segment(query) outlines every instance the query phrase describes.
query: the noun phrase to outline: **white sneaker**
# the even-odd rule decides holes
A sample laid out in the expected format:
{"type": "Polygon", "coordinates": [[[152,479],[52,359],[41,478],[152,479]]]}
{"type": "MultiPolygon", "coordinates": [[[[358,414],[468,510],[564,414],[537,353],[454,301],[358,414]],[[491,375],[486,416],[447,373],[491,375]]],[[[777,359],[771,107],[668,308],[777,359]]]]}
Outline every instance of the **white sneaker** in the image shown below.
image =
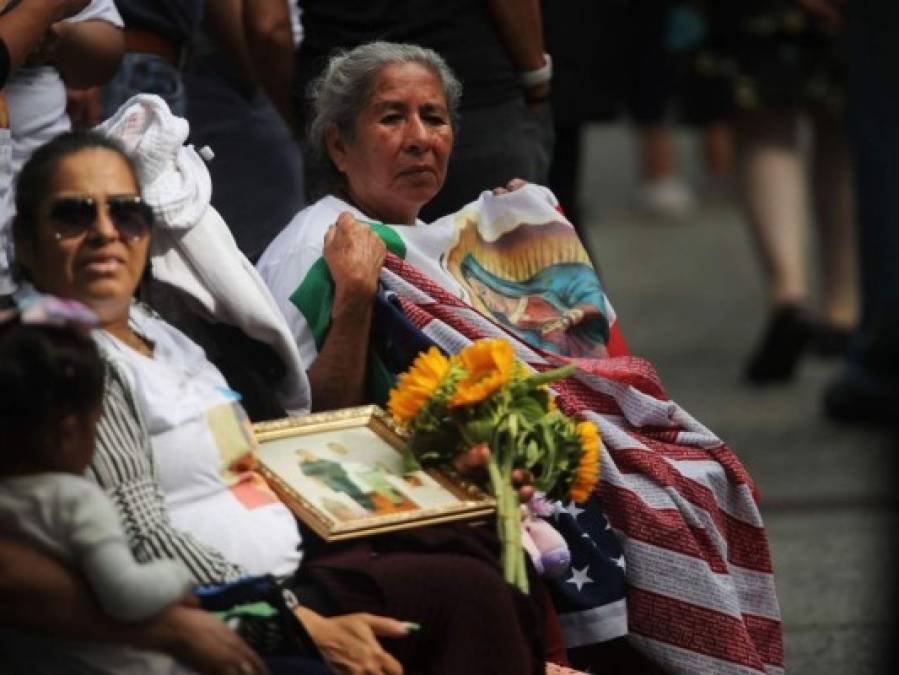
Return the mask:
{"type": "Polygon", "coordinates": [[[636,200],[637,208],[655,217],[680,220],[690,215],[696,207],[696,201],[689,187],[682,180],[675,178],[669,178],[645,183],[637,190],[636,200]]]}

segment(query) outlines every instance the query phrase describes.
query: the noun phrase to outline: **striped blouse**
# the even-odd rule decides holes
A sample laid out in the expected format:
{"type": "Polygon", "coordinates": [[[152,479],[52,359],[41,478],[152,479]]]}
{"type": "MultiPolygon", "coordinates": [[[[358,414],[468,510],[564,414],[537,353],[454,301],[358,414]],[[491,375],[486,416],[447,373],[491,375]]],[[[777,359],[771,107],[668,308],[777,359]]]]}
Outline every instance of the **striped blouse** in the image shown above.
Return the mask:
{"type": "Polygon", "coordinates": [[[124,374],[114,362],[107,360],[102,416],[98,424],[96,450],[88,473],[106,492],[117,508],[132,551],[136,559],[142,562],[164,558],[179,560],[186,566],[194,582],[198,584],[220,583],[238,578],[245,573],[239,566],[230,563],[220,553],[171,525],[166,508],[164,495],[157,481],[149,435],[139,407],[134,399],[124,374]]]}

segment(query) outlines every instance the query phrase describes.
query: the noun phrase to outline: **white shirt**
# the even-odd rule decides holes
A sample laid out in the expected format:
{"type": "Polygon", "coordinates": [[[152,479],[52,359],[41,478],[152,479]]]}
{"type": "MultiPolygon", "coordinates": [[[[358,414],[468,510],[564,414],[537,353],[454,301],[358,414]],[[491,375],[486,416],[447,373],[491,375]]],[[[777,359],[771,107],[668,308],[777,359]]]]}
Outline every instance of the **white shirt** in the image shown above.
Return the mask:
{"type": "MultiPolygon", "coordinates": [[[[375,221],[355,207],[334,196],[327,196],[300,211],[287,226],[270,244],[257,263],[257,268],[285,316],[298,345],[302,361],[308,370],[317,357],[317,351],[311,331],[303,315],[290,300],[291,295],[317,260],[322,257],[325,233],[336,221],[340,213],[348,211],[361,221],[375,221]]],[[[399,235],[406,247],[406,260],[415,265],[432,279],[458,295],[462,293],[461,286],[440,264],[441,253],[447,249],[455,235],[455,228],[449,219],[442,219],[428,226],[420,220],[413,226],[396,225],[391,227],[399,235]]]]}
{"type": "Polygon", "coordinates": [[[221,552],[226,559],[245,568],[252,574],[291,575],[301,562],[300,537],[294,516],[271,492],[254,482],[255,474],[245,473],[236,476],[228,473],[228,466],[251,449],[253,441],[247,434],[248,420],[220,372],[206,358],[203,350],[177,329],[135,305],[131,313],[131,327],[154,344],[154,357],[148,358],[101,330],[94,335],[105,352],[123,366],[147,423],[159,478],[173,525],[221,552]]]}

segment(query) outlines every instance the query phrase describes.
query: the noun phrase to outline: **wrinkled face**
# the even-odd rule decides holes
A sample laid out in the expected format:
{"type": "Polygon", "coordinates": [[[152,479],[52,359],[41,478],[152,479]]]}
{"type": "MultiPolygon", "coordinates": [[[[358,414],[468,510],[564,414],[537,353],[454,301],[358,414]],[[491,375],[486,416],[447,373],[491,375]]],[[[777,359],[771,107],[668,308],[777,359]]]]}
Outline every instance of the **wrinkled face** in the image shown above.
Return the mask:
{"type": "Polygon", "coordinates": [[[117,208],[110,209],[110,202],[120,202],[140,196],[138,186],[127,162],[115,152],[104,148],[88,148],[68,156],[60,161],[53,175],[45,201],[40,207],[34,241],[17,242],[17,255],[39,290],[62,297],[77,299],[99,314],[101,325],[127,317],[131,298],[141,278],[146,263],[149,240],[149,232],[134,236],[132,227],[121,231],[114,224],[113,217],[127,219],[127,212],[123,217],[117,208]],[[90,218],[88,227],[79,228],[71,216],[75,216],[71,203],[92,201],[96,206],[96,217],[90,218]]]}
{"type": "Polygon", "coordinates": [[[379,73],[369,100],[357,117],[354,138],[350,140],[339,139],[336,128],[329,129],[327,140],[330,156],[336,167],[346,176],[350,199],[365,213],[390,223],[413,224],[423,205],[432,199],[443,185],[453,137],[446,100],[440,81],[428,68],[416,63],[388,65],[379,73]]]}

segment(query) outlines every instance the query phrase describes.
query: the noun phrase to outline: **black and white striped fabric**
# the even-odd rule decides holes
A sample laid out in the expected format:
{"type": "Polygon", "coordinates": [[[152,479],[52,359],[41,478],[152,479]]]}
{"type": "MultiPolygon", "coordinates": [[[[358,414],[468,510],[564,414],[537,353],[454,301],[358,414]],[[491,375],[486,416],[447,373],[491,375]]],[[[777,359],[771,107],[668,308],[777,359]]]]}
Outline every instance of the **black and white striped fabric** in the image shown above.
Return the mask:
{"type": "Polygon", "coordinates": [[[97,427],[97,438],[95,454],[87,475],[104,489],[117,508],[133,554],[141,562],[166,558],[182,561],[197,584],[215,584],[235,580],[246,573],[240,567],[229,562],[217,551],[199,542],[190,535],[174,528],[169,520],[163,494],[157,482],[149,436],[141,414],[124,375],[114,362],[108,360],[102,415],[97,427]]]}

